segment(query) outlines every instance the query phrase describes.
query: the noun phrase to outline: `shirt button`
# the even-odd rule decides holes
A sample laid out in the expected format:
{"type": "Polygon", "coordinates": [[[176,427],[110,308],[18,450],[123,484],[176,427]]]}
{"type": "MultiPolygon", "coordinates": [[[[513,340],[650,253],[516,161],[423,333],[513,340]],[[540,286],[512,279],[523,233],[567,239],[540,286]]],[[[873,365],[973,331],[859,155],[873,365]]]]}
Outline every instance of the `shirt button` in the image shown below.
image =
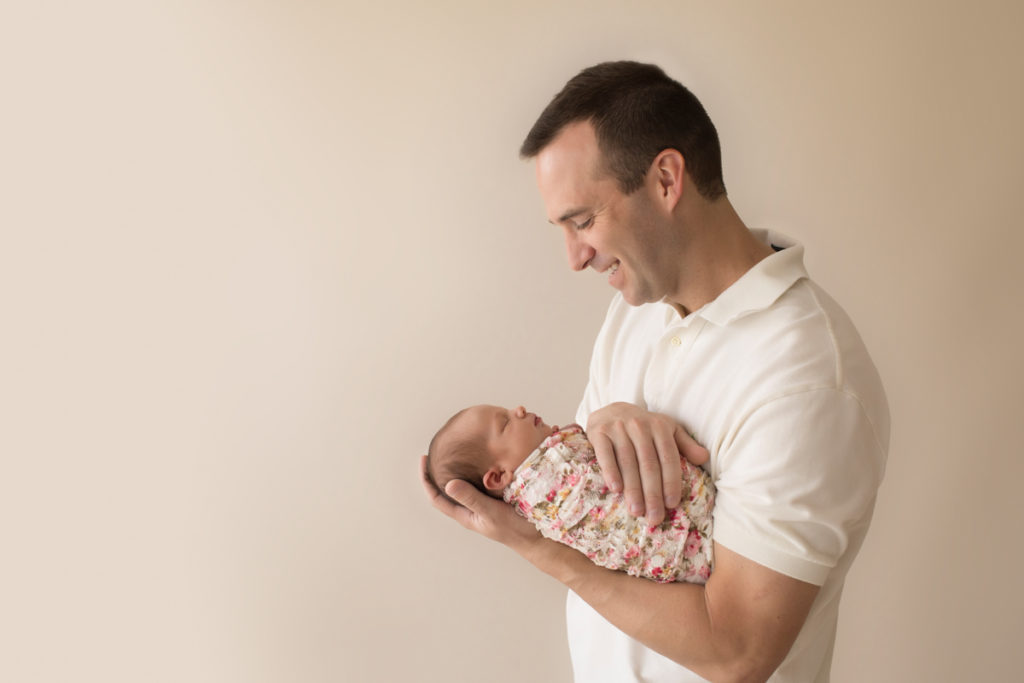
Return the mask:
{"type": "Polygon", "coordinates": [[[672,337],[670,341],[673,346],[679,346],[681,345],[681,341],[679,337],[672,337]]]}

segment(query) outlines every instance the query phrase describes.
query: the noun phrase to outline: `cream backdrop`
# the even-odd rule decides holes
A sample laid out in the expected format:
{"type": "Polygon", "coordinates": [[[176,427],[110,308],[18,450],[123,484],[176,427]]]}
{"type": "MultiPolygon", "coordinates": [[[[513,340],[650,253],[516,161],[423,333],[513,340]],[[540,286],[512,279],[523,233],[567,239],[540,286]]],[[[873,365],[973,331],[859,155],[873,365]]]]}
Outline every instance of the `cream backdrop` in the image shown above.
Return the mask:
{"type": "Polygon", "coordinates": [[[1021,583],[1022,326],[1020,313],[1022,97],[1021,5],[1013,2],[474,2],[103,1],[7,3],[0,9],[0,346],[0,651],[0,681],[567,681],[561,587],[505,549],[466,532],[430,509],[420,490],[415,463],[437,425],[468,402],[522,403],[555,421],[570,420],[583,387],[590,348],[611,292],[601,277],[567,270],[558,231],[546,223],[529,164],[517,160],[518,143],[550,96],[580,68],[610,58],[656,61],[701,96],[721,132],[729,194],[749,224],[787,231],[807,246],[809,269],[853,315],[882,372],[893,408],[892,450],[872,530],[847,584],[834,663],[835,681],[1003,681],[1019,678],[1024,612],[1021,583]]]}

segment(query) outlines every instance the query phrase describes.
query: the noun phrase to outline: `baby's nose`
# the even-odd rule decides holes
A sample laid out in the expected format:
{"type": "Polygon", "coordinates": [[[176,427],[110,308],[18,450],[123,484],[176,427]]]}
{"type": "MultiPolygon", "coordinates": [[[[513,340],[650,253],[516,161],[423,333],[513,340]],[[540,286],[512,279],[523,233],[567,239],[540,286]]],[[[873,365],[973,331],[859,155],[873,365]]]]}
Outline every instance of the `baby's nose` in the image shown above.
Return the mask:
{"type": "Polygon", "coordinates": [[[526,410],[525,410],[524,406],[521,405],[516,408],[516,412],[515,413],[518,418],[524,418],[526,414],[526,410]]]}

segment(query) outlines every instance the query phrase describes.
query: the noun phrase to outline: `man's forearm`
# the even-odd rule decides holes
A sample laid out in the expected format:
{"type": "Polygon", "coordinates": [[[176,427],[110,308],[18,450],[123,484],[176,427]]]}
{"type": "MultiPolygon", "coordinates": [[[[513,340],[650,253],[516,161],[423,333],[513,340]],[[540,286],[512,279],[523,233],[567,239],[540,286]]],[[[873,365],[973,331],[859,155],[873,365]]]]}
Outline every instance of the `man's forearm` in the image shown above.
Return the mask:
{"type": "MultiPolygon", "coordinates": [[[[542,537],[534,527],[507,504],[489,497],[462,480],[450,482],[446,490],[459,504],[446,500],[423,473],[424,488],[433,505],[465,527],[508,546],[570,588],[618,628],[640,642],[701,675],[715,681],[754,681],[766,679],[780,664],[796,639],[819,588],[775,572],[715,543],[715,568],[706,585],[656,583],[599,567],[575,550],[542,537]]],[[[425,456],[420,460],[421,473],[425,472],[425,456]]]]}
{"type": "Polygon", "coordinates": [[[710,680],[724,680],[721,671],[713,665],[715,661],[733,661],[728,657],[715,657],[710,630],[711,623],[706,607],[703,586],[683,583],[661,584],[597,566],[580,553],[566,546],[547,541],[542,548],[526,556],[535,566],[549,574],[572,590],[616,627],[640,642],[710,680]]]}
{"type": "Polygon", "coordinates": [[[797,635],[817,591],[816,587],[798,582],[794,594],[789,594],[791,580],[778,584],[753,584],[743,573],[749,573],[751,563],[722,548],[728,564],[723,576],[714,574],[706,586],[687,583],[660,584],[596,566],[578,551],[546,539],[541,539],[522,551],[525,558],[572,590],[615,626],[636,640],[706,678],[715,681],[758,681],[767,679],[786,655],[797,635]],[[744,595],[753,596],[753,604],[743,605],[744,595]],[[728,595],[734,587],[739,595],[728,595]]]}

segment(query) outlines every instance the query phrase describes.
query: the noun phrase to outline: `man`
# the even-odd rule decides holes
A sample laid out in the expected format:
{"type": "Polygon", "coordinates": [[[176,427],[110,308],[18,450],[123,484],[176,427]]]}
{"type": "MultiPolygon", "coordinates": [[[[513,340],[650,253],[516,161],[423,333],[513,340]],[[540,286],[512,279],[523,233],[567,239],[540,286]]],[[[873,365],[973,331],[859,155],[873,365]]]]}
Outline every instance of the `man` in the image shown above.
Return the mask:
{"type": "Polygon", "coordinates": [[[550,221],[564,230],[570,267],[604,272],[617,292],[594,348],[589,381],[576,420],[586,427],[611,488],[623,490],[633,510],[655,523],[680,499],[679,456],[689,432],[709,450],[708,468],[718,488],[714,536],[715,568],[707,584],[658,584],[597,567],[576,551],[545,539],[509,508],[457,480],[446,487],[458,507],[426,487],[434,505],[469,528],[507,545],[570,588],[566,614],[576,681],[828,681],[842,583],[869,525],[887,454],[889,417],[882,385],[860,338],[842,310],[806,276],[801,248],[782,236],[749,231],[726,197],[717,133],[697,98],[654,66],[619,61],[588,68],[572,79],[543,112],[523,144],[522,156],[536,159],[537,181],[550,221]]]}

